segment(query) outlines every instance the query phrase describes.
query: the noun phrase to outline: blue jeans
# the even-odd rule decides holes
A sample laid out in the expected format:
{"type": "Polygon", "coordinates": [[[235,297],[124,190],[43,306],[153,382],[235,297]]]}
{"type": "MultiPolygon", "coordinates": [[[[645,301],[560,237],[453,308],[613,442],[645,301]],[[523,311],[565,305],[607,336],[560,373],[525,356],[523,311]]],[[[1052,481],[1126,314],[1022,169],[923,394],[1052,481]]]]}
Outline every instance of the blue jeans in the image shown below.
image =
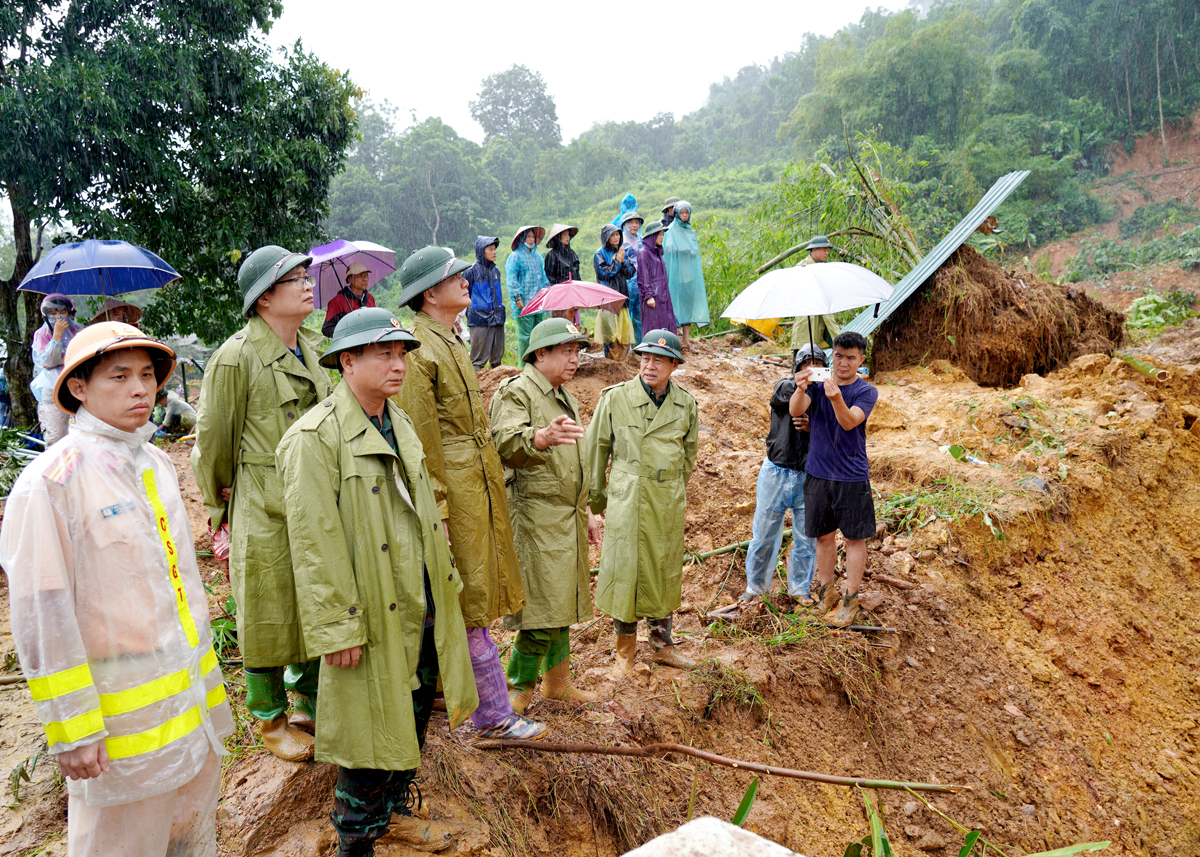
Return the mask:
{"type": "Polygon", "coordinates": [[[640,344],[643,334],[641,320],[640,294],[635,280],[626,282],[627,288],[629,292],[627,303],[633,325],[634,326],[635,338],[634,344],[640,344]]]}
{"type": "Polygon", "coordinates": [[[747,594],[761,595],[769,592],[782,542],[785,511],[791,509],[793,514],[791,559],[787,582],[788,594],[796,599],[808,597],[814,570],[815,540],[804,536],[804,493],[805,471],[779,467],[766,458],[763,463],[758,476],[756,506],[753,522],[753,539],[748,550],[746,565],[747,594]]]}

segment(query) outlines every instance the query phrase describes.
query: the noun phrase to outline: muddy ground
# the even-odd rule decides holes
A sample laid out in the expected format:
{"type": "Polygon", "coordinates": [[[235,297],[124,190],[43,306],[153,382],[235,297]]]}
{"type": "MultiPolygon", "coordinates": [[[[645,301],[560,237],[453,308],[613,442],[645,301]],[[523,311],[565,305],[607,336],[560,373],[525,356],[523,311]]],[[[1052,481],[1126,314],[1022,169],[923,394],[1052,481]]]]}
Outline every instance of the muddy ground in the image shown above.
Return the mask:
{"type": "MultiPolygon", "coordinates": [[[[949,363],[882,373],[868,441],[879,512],[892,528],[870,544],[869,571],[915,585],[901,590],[872,579],[873,620],[896,633],[834,635],[763,613],[708,627],[700,619],[712,607],[730,603],[744,588],[744,555],[726,553],[688,566],[677,624],[680,650],[709,662],[695,673],[643,666],[634,678],[615,685],[608,677],[614,636],[606,620],[576,628],[573,666],[581,684],[599,693],[602,703],[581,707],[535,699],[529,714],[549,723],[556,739],[611,744],[683,743],[734,758],[819,772],[968,785],[970,793],[933,796],[931,810],[905,792],[881,792],[886,821],[898,853],[957,854],[963,838],[934,808],[1016,855],[1084,841],[1113,840],[1110,855],[1200,854],[1200,621],[1197,617],[1200,533],[1200,330],[1194,325],[1166,333],[1140,352],[1171,371],[1167,382],[1156,383],[1120,361],[1094,354],[1009,389],[981,388],[949,363]],[[957,443],[982,463],[960,462],[940,448],[957,443]]],[[[751,778],[741,772],[679,757],[658,760],[478,750],[469,723],[450,734],[443,715],[434,715],[422,770],[423,814],[456,822],[463,830],[458,854],[619,854],[697,813],[730,819],[751,778]]],[[[687,547],[701,553],[749,538],[771,386],[784,372],[730,340],[701,343],[675,378],[700,404],[700,456],[688,490],[687,547]]],[[[328,855],[329,768],[280,763],[264,753],[242,719],[224,779],[220,825],[222,854],[328,855]]],[[[804,855],[838,855],[867,829],[860,796],[846,788],[766,777],[746,826],[804,855]]],[[[65,798],[43,760],[13,807],[0,809],[0,855],[64,853],[65,798]]],[[[44,746],[26,687],[0,685],[0,772],[5,775],[44,746]]],[[[633,375],[634,366],[589,359],[570,386],[589,416],[602,387],[633,375]]],[[[182,445],[174,447],[200,550],[208,551],[204,518],[182,445]]],[[[214,591],[212,616],[221,617],[224,570],[206,557],[201,566],[214,591]]],[[[0,664],[12,671],[7,605],[0,597],[0,664]]],[[[237,708],[242,681],[235,663],[228,681],[237,708]]],[[[483,377],[488,396],[509,369],[483,377]]],[[[384,843],[379,854],[410,853],[384,843]]]]}

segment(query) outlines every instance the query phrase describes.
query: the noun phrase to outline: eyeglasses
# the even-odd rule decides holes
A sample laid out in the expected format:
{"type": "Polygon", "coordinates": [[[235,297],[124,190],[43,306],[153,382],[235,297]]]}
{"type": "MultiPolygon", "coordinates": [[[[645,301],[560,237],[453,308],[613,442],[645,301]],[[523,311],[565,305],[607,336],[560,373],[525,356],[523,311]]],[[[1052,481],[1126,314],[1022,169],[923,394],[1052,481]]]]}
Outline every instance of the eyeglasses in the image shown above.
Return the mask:
{"type": "Polygon", "coordinates": [[[279,285],[293,283],[299,283],[312,289],[316,283],[316,279],[311,276],[300,276],[277,281],[275,285],[279,285]]]}

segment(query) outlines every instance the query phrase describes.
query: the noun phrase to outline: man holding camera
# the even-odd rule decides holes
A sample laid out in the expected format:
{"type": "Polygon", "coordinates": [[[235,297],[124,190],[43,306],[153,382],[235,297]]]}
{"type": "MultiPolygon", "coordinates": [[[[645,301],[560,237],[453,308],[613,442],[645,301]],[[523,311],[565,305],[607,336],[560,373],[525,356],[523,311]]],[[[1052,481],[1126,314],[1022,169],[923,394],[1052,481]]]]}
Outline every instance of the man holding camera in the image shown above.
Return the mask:
{"type": "Polygon", "coordinates": [[[788,408],[793,417],[808,413],[810,429],[810,444],[806,467],[808,475],[804,491],[806,536],[817,539],[816,551],[818,584],[812,592],[821,613],[830,613],[842,602],[838,612],[827,617],[827,623],[839,628],[853,624],[858,615],[858,596],[866,566],[866,540],[875,534],[875,518],[865,446],[865,423],[878,397],[878,390],[856,375],[865,358],[867,339],[857,332],[843,332],[834,339],[831,371],[815,367],[802,368],[794,375],[797,387],[788,408]],[[841,530],[846,544],[846,592],[843,600],[834,583],[837,557],[836,531],[841,530]]]}

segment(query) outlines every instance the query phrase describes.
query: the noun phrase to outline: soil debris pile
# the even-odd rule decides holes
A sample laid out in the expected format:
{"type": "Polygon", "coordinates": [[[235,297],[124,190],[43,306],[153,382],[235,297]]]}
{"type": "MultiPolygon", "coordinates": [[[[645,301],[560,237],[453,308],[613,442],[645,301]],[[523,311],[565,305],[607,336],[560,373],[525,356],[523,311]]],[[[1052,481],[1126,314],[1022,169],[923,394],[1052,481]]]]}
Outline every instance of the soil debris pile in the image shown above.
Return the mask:
{"type": "Polygon", "coordinates": [[[1109,354],[1124,343],[1123,315],[1088,296],[1079,288],[1054,284],[1029,273],[1005,271],[964,244],[877,330],[873,356],[875,371],[890,371],[943,358],[960,367],[971,379],[985,386],[1014,386],[1026,374],[1045,375],[1084,354],[1109,354]]]}

